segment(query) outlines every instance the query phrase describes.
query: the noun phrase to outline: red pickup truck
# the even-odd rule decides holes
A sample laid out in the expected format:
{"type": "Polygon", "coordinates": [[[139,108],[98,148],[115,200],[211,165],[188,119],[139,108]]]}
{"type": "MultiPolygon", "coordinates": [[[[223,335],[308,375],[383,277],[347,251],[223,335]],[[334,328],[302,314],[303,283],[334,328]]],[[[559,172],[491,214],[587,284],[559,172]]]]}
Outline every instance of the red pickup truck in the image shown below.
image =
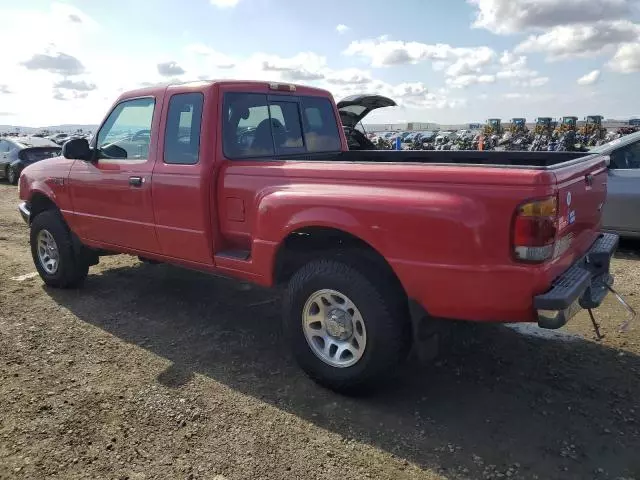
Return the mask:
{"type": "Polygon", "coordinates": [[[20,212],[30,227],[31,250],[37,271],[48,286],[64,288],[79,286],[102,255],[124,253],[212,273],[223,274],[268,287],[284,286],[284,330],[298,363],[313,379],[331,388],[348,392],[376,384],[404,359],[413,342],[424,340],[430,325],[449,319],[483,322],[537,322],[542,328],[559,328],[581,308],[596,308],[612,282],[608,267],[619,238],[599,231],[601,212],[606,194],[606,158],[594,155],[538,152],[392,151],[349,150],[340,115],[354,125],[375,106],[370,97],[348,101],[341,113],[328,91],[290,84],[243,81],[212,81],[148,88],[121,95],[90,142],[80,138],[64,143],[62,156],[29,166],[20,174],[20,212]]]}

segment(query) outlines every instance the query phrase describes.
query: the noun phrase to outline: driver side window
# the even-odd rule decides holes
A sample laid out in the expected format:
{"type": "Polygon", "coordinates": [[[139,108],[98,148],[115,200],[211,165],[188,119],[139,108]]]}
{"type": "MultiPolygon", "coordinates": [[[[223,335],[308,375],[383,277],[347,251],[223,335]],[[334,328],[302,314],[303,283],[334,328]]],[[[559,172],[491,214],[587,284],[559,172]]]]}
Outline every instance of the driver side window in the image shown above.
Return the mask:
{"type": "Polygon", "coordinates": [[[610,169],[640,169],[640,142],[637,142],[620,148],[611,153],[610,158],[611,156],[610,169]]]}
{"type": "Polygon", "coordinates": [[[101,153],[101,158],[136,160],[144,160],[148,159],[152,123],[155,104],[155,98],[140,98],[124,101],[116,106],[109,116],[99,132],[96,144],[101,153]]]}

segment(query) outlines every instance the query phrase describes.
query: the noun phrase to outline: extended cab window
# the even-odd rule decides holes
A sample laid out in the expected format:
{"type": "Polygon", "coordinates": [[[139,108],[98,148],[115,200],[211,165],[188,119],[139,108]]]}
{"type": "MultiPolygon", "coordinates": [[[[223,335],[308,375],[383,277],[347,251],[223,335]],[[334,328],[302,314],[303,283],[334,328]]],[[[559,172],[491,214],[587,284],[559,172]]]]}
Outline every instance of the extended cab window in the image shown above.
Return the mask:
{"type": "Polygon", "coordinates": [[[261,94],[229,93],[225,95],[224,109],[223,142],[225,156],[229,158],[262,157],[300,153],[339,151],[341,146],[336,121],[331,102],[327,99],[310,97],[278,96],[269,96],[261,94]]]}
{"type": "Polygon", "coordinates": [[[165,135],[164,162],[170,164],[197,164],[199,159],[200,132],[204,97],[201,93],[187,93],[183,94],[175,94],[170,98],[165,135]]]}
{"type": "Polygon", "coordinates": [[[151,133],[151,128],[155,104],[155,100],[151,98],[141,98],[124,101],[115,107],[98,133],[97,146],[100,150],[102,157],[118,159],[143,160],[148,158],[151,133]]]}

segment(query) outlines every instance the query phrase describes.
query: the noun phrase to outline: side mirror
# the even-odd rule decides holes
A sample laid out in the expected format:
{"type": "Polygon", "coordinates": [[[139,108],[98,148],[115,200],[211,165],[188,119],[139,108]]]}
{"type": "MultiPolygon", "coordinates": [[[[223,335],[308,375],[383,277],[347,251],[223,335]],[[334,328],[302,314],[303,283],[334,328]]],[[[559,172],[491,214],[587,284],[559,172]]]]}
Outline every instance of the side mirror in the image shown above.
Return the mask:
{"type": "Polygon", "coordinates": [[[76,159],[89,160],[91,156],[91,151],[88,140],[84,138],[80,138],[78,139],[72,139],[65,142],[62,147],[62,154],[65,158],[70,159],[76,159]]]}

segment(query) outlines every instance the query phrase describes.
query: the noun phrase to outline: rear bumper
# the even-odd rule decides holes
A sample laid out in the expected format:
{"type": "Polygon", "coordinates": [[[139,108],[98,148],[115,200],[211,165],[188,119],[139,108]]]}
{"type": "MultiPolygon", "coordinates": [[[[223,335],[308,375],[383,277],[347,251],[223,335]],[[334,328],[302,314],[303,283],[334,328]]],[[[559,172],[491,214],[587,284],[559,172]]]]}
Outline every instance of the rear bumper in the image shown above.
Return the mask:
{"type": "Polygon", "coordinates": [[[596,308],[601,304],[613,282],[613,278],[610,274],[610,260],[618,245],[619,238],[617,234],[609,233],[601,233],[584,257],[575,263],[563,274],[554,281],[551,287],[547,292],[534,297],[534,307],[537,312],[538,324],[541,328],[556,329],[565,325],[570,318],[584,308],[596,308]]]}
{"type": "Polygon", "coordinates": [[[18,207],[18,209],[25,223],[29,224],[30,222],[30,206],[25,202],[21,202],[18,207]]]}

